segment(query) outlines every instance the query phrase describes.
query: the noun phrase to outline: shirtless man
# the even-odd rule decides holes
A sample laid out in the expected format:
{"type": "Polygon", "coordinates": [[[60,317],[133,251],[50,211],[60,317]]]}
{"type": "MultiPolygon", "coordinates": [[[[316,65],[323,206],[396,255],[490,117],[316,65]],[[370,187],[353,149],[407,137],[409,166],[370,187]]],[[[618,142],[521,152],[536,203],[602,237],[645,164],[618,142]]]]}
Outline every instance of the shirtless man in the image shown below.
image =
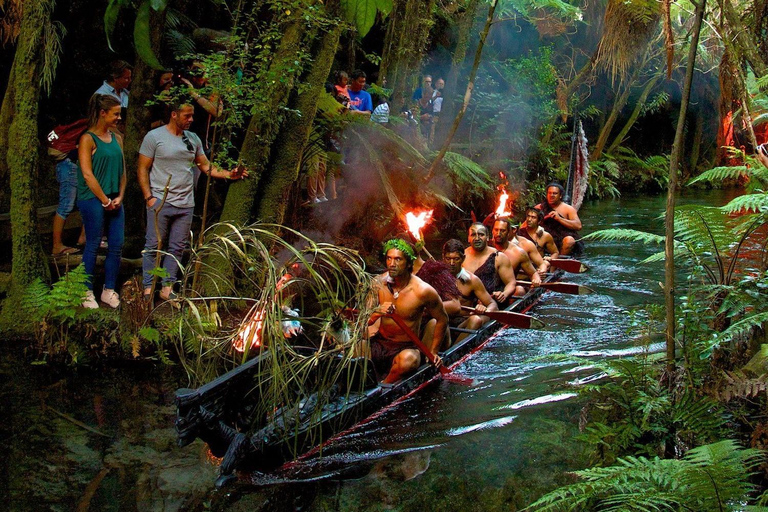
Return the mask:
{"type": "Polygon", "coordinates": [[[476,275],[499,305],[505,305],[511,296],[524,294],[524,288],[516,286],[514,268],[508,257],[494,248],[488,246],[488,228],[481,223],[475,223],[470,226],[468,238],[469,246],[465,251],[465,260],[462,266],[476,275]]]}
{"type": "Polygon", "coordinates": [[[494,221],[492,233],[494,247],[505,254],[509,259],[516,274],[521,271],[528,275],[534,287],[541,285],[540,271],[546,271],[548,264],[544,264],[543,260],[538,253],[532,243],[525,241],[531,244],[529,248],[523,247],[515,236],[517,228],[512,225],[508,218],[501,218],[494,221]],[[532,262],[529,254],[535,254],[536,262],[539,264],[537,269],[532,262]],[[530,249],[530,253],[525,249],[530,249]]]}
{"type": "Polygon", "coordinates": [[[543,213],[539,210],[530,206],[526,211],[526,219],[518,233],[518,237],[522,237],[527,239],[534,243],[537,250],[542,257],[552,259],[557,259],[559,255],[558,249],[551,234],[550,234],[539,225],[543,219],[543,213]]]}
{"type": "MultiPolygon", "coordinates": [[[[475,308],[480,313],[487,311],[498,311],[498,306],[486,289],[479,278],[462,267],[465,258],[464,245],[460,240],[452,239],[443,244],[442,259],[450,268],[451,272],[456,278],[456,284],[461,294],[460,301],[461,305],[475,308]]],[[[457,315],[451,315],[450,324],[460,328],[473,330],[477,329],[490,320],[487,316],[467,313],[461,309],[457,315]]],[[[466,336],[466,332],[458,337],[457,341],[466,336]]]]}
{"type": "MultiPolygon", "coordinates": [[[[376,277],[379,306],[376,311],[380,314],[392,312],[400,316],[412,331],[418,335],[424,311],[436,321],[431,340],[425,342],[437,359],[438,364],[442,364],[437,352],[446,334],[448,323],[448,318],[439,295],[434,289],[412,273],[413,265],[416,255],[412,247],[406,242],[400,239],[393,239],[384,244],[387,272],[376,277]]],[[[391,318],[382,315],[377,332],[370,337],[370,353],[378,375],[386,375],[382,382],[389,384],[396,382],[417,369],[421,363],[421,353],[409,337],[391,318]]],[[[375,313],[371,320],[377,319],[375,313]]]]}
{"type": "Polygon", "coordinates": [[[544,229],[551,234],[562,255],[568,255],[577,249],[578,232],[583,226],[576,211],[572,206],[562,202],[564,191],[561,185],[553,182],[547,186],[546,193],[546,200],[535,207],[544,213],[544,218],[541,224],[544,229]]]}

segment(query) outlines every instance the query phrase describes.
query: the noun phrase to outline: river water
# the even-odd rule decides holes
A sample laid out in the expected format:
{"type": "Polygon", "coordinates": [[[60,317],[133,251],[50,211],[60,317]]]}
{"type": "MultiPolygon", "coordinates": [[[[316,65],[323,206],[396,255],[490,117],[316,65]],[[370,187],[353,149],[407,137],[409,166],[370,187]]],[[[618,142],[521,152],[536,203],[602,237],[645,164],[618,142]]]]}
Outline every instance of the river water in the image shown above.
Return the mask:
{"type": "MultiPolygon", "coordinates": [[[[555,486],[572,481],[567,471],[587,466],[588,456],[576,439],[582,404],[575,397],[574,388],[599,376],[588,365],[590,358],[616,357],[641,350],[644,343],[659,349],[658,338],[635,340],[630,332],[634,312],[644,304],[661,302],[662,264],[637,265],[655,250],[632,244],[590,243],[584,260],[592,268],[587,274],[567,276],[568,280],[592,287],[596,293],[585,296],[546,294],[532,313],[547,324],[541,331],[504,330],[457,370],[478,380],[474,386],[439,383],[397,405],[368,424],[333,441],[320,458],[302,462],[288,474],[255,476],[222,491],[212,489],[218,468],[200,441],[184,448],[175,447],[173,394],[176,388],[186,385],[177,370],[147,366],[61,372],[29,366],[10,356],[0,361],[0,510],[6,503],[9,510],[141,511],[212,510],[224,511],[491,510],[518,510],[555,486]],[[575,353],[585,358],[584,364],[562,363],[546,356],[575,353]]],[[[642,229],[661,233],[664,197],[639,197],[586,203],[580,211],[587,232],[606,227],[642,229]]],[[[725,196],[719,192],[698,193],[681,199],[686,202],[722,204],[725,196]]]]}

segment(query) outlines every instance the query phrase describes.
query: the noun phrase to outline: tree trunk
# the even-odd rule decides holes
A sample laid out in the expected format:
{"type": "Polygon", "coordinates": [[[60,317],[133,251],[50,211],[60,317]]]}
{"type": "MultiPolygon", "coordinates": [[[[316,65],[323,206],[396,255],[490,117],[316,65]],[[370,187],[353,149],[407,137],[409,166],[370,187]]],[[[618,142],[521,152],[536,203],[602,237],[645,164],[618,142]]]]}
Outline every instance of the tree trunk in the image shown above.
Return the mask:
{"type": "Polygon", "coordinates": [[[696,5],[694,26],[691,35],[690,46],[676,132],[670,159],[670,170],[665,215],[665,285],[664,289],[666,313],[666,351],[668,383],[672,386],[674,380],[672,376],[675,370],[676,327],[675,300],[674,220],[675,216],[675,197],[678,180],[678,170],[682,155],[684,144],[684,130],[694,71],[696,55],[701,27],[705,9],[706,0],[700,0],[696,5]]]}
{"type": "Polygon", "coordinates": [[[240,153],[241,163],[248,168],[250,175],[248,179],[233,183],[229,188],[221,216],[221,221],[241,225],[250,223],[253,208],[262,178],[266,170],[272,144],[277,137],[282,119],[281,112],[287,104],[289,96],[294,87],[296,76],[301,68],[293,63],[300,60],[303,49],[302,40],[306,30],[303,9],[296,9],[287,23],[279,46],[271,62],[267,76],[274,79],[265,79],[256,85],[261,90],[255,97],[264,99],[255,106],[240,153]]]}
{"type": "Polygon", "coordinates": [[[45,27],[49,26],[54,2],[50,0],[31,0],[24,3],[24,9],[12,71],[13,82],[8,89],[14,91],[12,104],[13,118],[8,131],[9,144],[6,157],[10,177],[11,199],[12,251],[12,284],[4,313],[7,320],[17,311],[21,294],[31,282],[38,278],[48,281],[50,277],[48,265],[38,234],[35,198],[38,173],[38,150],[39,146],[37,121],[41,86],[40,79],[46,42],[45,27]]]}
{"type": "Polygon", "coordinates": [[[595,161],[600,159],[604,148],[608,141],[611,132],[618,118],[621,111],[627,103],[633,84],[636,80],[639,73],[639,66],[631,76],[624,79],[624,88],[619,96],[615,99],[610,113],[599,135],[593,151],[590,157],[595,161]]]}
{"type": "Polygon", "coordinates": [[[0,111],[0,210],[7,211],[10,205],[9,182],[9,174],[7,160],[7,155],[9,143],[8,130],[14,115],[14,104],[15,100],[14,87],[15,80],[14,69],[12,66],[0,111]]]}
{"type": "MultiPolygon", "coordinates": [[[[568,84],[559,96],[564,98],[566,104],[570,104],[571,97],[582,84],[593,74],[598,55],[597,48],[593,53],[590,58],[579,71],[575,77],[568,84]]],[[[548,145],[554,132],[555,125],[558,117],[563,114],[558,113],[545,125],[544,134],[541,141],[541,145],[548,145]]]]}
{"type": "MultiPolygon", "coordinates": [[[[142,60],[137,58],[133,72],[133,80],[130,92],[129,103],[131,107],[128,111],[126,122],[124,149],[127,178],[127,184],[124,204],[128,205],[135,217],[134,222],[127,222],[125,228],[125,240],[124,253],[129,254],[137,254],[144,246],[145,231],[144,198],[138,183],[137,171],[138,152],[144,137],[149,130],[152,120],[152,109],[144,107],[146,103],[154,98],[157,80],[157,72],[142,60]]],[[[161,12],[150,10],[150,35],[153,49],[157,55],[161,54],[160,50],[162,43],[166,9],[161,12]]]]}
{"type": "Polygon", "coordinates": [[[427,46],[432,20],[431,13],[436,0],[394,0],[392,11],[388,17],[389,22],[385,38],[380,69],[380,76],[387,78],[389,88],[393,89],[393,94],[390,100],[391,112],[399,112],[401,108],[407,105],[418,80],[418,70],[427,46]]]}
{"type": "Polygon", "coordinates": [[[661,76],[662,75],[656,75],[647,82],[636,104],[632,113],[627,121],[612,143],[606,151],[607,153],[611,153],[622,143],[632,127],[639,117],[650,93],[658,82],[661,76]]]}
{"type": "Polygon", "coordinates": [[[706,121],[704,116],[704,112],[702,108],[697,109],[696,121],[696,125],[691,147],[691,155],[689,161],[688,175],[683,177],[686,180],[695,175],[700,155],[702,138],[703,138],[704,126],[706,121]]]}
{"type": "Polygon", "coordinates": [[[293,111],[283,124],[274,152],[275,156],[270,174],[264,179],[257,212],[258,218],[267,223],[282,224],[288,204],[287,197],[291,188],[297,180],[303,152],[309,139],[317,108],[318,101],[323,90],[324,83],[331,69],[341,33],[341,26],[334,26],[320,39],[318,51],[315,56],[312,67],[305,81],[307,86],[298,93],[291,108],[293,111]]]}
{"type": "Polygon", "coordinates": [[[475,55],[472,69],[470,75],[462,104],[456,116],[440,151],[432,163],[425,179],[427,184],[433,178],[438,167],[449,147],[461,121],[470,101],[475,80],[481,59],[483,47],[493,22],[495,11],[497,4],[497,0],[491,0],[490,3],[485,25],[481,34],[480,39],[475,55]]]}
{"type": "Polygon", "coordinates": [[[730,0],[721,0],[720,5],[729,29],[727,32],[731,37],[727,37],[721,38],[726,46],[730,41],[736,46],[738,55],[744,57],[749,63],[754,71],[756,76],[760,77],[768,75],[768,65],[759,53],[758,48],[760,48],[759,42],[754,39],[749,30],[744,27],[741,19],[741,15],[737,13],[730,0]]]}
{"type": "MultiPolygon", "coordinates": [[[[454,99],[457,93],[458,77],[466,57],[471,37],[477,11],[479,0],[468,0],[465,10],[461,14],[457,22],[458,35],[456,45],[452,55],[451,66],[449,71],[445,79],[445,87],[443,91],[443,97],[444,97],[441,115],[444,120],[450,119],[455,116],[456,109],[454,99]]],[[[436,137],[436,141],[442,141],[447,133],[450,125],[444,122],[437,124],[438,133],[436,137]]]]}

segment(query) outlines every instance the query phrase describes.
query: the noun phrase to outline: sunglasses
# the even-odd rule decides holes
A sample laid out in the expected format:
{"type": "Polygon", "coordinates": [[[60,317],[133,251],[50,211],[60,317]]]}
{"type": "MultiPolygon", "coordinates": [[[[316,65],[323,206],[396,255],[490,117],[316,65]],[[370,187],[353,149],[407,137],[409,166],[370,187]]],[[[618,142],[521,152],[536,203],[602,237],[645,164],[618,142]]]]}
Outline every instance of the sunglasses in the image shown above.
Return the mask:
{"type": "Polygon", "coordinates": [[[183,134],[181,140],[182,138],[182,141],[185,145],[188,151],[193,152],[194,152],[194,147],[189,139],[186,135],[187,134],[183,134]]]}

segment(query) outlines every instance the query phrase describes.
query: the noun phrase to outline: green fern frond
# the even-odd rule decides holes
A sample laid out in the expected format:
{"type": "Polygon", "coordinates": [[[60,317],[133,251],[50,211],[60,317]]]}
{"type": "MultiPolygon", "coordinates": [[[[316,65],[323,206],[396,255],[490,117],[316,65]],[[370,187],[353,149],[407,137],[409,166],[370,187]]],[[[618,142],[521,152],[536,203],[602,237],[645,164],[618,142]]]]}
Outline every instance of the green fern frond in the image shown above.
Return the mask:
{"type": "Polygon", "coordinates": [[[717,342],[720,344],[725,343],[750,333],[753,329],[761,327],[766,322],[768,322],[768,312],[761,312],[755,314],[749,315],[742,319],[734,323],[727,329],[717,336],[717,342]]]}
{"type": "Polygon", "coordinates": [[[361,139],[363,138],[368,141],[381,152],[403,161],[422,166],[426,166],[428,163],[422,154],[408,142],[393,131],[377,123],[367,121],[363,122],[355,119],[354,121],[359,121],[350,123],[347,129],[356,133],[361,139]]]}
{"type": "Polygon", "coordinates": [[[687,183],[690,185],[703,182],[721,182],[725,180],[737,179],[748,176],[749,174],[746,166],[719,166],[704,172],[687,183]]]}
{"type": "Polygon", "coordinates": [[[584,481],[556,489],[538,500],[525,510],[547,511],[564,510],[613,510],[620,511],[696,510],[702,512],[728,510],[736,510],[749,500],[754,487],[749,481],[751,471],[763,460],[759,450],[741,448],[735,441],[727,440],[691,449],[682,460],[638,457],[621,458],[616,465],[604,468],[592,468],[574,473],[584,481]]]}
{"type": "Polygon", "coordinates": [[[458,188],[467,190],[470,194],[478,196],[485,191],[493,190],[492,179],[490,175],[479,165],[470,159],[458,153],[452,152],[447,152],[444,156],[443,163],[449,174],[458,188]]]}
{"type": "Polygon", "coordinates": [[[729,215],[738,213],[742,213],[746,211],[757,212],[768,212],[768,193],[755,193],[751,194],[746,194],[735,198],[721,208],[724,214],[729,215]]]}
{"type": "MultiPolygon", "coordinates": [[[[648,257],[640,261],[639,264],[647,264],[659,262],[664,261],[666,257],[666,251],[661,251],[655,253],[648,257]]],[[[677,251],[676,252],[677,255],[677,251]]]]}
{"type": "Polygon", "coordinates": [[[665,237],[663,236],[636,230],[621,228],[615,228],[596,231],[582,238],[585,240],[606,241],[622,241],[639,242],[648,245],[663,245],[665,241],[665,237]]]}
{"type": "Polygon", "coordinates": [[[22,308],[27,315],[29,315],[31,320],[35,322],[39,322],[43,320],[48,311],[49,307],[48,297],[50,293],[50,289],[40,278],[36,278],[25,290],[22,299],[22,308]]]}

